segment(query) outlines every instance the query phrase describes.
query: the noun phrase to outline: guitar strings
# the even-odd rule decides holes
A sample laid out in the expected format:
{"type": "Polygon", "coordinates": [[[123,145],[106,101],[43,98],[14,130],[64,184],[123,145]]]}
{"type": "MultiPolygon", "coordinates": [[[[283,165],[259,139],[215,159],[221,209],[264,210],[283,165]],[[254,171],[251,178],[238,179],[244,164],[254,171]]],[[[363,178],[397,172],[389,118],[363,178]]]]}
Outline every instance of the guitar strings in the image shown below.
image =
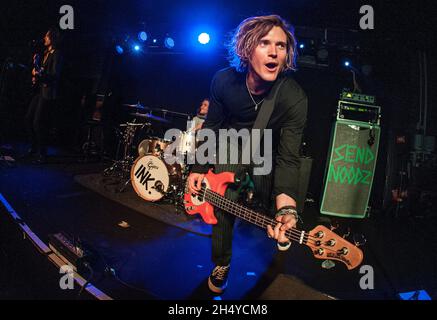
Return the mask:
{"type": "MultiPolygon", "coordinates": [[[[224,204],[227,204],[232,206],[233,207],[229,209],[244,211],[244,213],[249,214],[256,216],[257,217],[254,219],[255,223],[259,221],[263,223],[264,228],[267,224],[275,226],[278,222],[270,218],[251,210],[244,207],[230,200],[225,198],[220,195],[209,189],[206,189],[204,194],[206,195],[206,190],[208,190],[210,194],[215,199],[224,204]]],[[[294,234],[299,237],[301,237],[302,231],[298,230],[294,228],[289,230],[296,233],[294,234]]],[[[245,216],[246,220],[250,221],[251,223],[251,219],[245,216]]],[[[308,236],[312,237],[313,236],[307,235],[308,236]]]]}
{"type": "MultiPolygon", "coordinates": [[[[216,200],[224,204],[230,205],[232,207],[229,209],[236,211],[235,213],[239,212],[237,210],[243,211],[247,214],[251,214],[255,216],[254,222],[261,222],[263,227],[266,227],[267,225],[271,225],[274,227],[278,222],[272,219],[253,211],[246,208],[238,204],[237,204],[230,200],[225,198],[211,190],[204,187],[201,189],[204,193],[204,197],[210,195],[216,200]],[[209,194],[206,194],[206,191],[209,191],[209,194]]],[[[296,241],[301,242],[301,237],[303,242],[307,242],[311,238],[315,238],[307,233],[308,232],[298,230],[294,228],[287,230],[285,234],[290,237],[296,241]],[[303,238],[302,236],[302,232],[303,232],[303,238]]],[[[252,222],[250,217],[244,216],[245,220],[252,222]]]]}
{"type": "MultiPolygon", "coordinates": [[[[237,215],[238,209],[241,211],[245,211],[245,213],[254,213],[247,209],[238,206],[238,205],[231,202],[227,202],[228,205],[233,206],[229,208],[230,212],[247,221],[256,223],[259,222],[264,229],[267,225],[271,225],[274,227],[278,222],[269,219],[259,214],[258,213],[256,219],[252,219],[246,215],[241,216],[237,215]]],[[[292,240],[301,243],[307,243],[309,239],[308,240],[308,236],[305,232],[301,242],[301,238],[302,232],[295,230],[290,229],[285,232],[286,237],[292,240]],[[294,234],[291,232],[295,232],[294,234]]],[[[220,197],[218,197],[211,193],[210,195],[215,199],[219,201],[224,202],[220,197]]]]}

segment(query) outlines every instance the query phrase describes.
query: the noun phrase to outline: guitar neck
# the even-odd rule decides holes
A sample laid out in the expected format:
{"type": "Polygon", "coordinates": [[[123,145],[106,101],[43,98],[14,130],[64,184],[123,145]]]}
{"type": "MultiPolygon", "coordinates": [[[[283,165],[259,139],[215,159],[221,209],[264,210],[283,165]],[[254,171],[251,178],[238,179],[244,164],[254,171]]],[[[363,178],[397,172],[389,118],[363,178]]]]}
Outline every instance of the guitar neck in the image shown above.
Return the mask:
{"type": "MultiPolygon", "coordinates": [[[[205,189],[204,195],[204,199],[212,205],[238,217],[255,225],[261,228],[266,229],[269,224],[274,228],[278,223],[277,221],[273,219],[262,214],[258,213],[235,202],[226,198],[215,192],[209,189],[205,189]]],[[[285,234],[287,238],[293,241],[297,242],[301,244],[307,244],[308,238],[308,233],[299,230],[295,228],[287,230],[285,234]]]]}

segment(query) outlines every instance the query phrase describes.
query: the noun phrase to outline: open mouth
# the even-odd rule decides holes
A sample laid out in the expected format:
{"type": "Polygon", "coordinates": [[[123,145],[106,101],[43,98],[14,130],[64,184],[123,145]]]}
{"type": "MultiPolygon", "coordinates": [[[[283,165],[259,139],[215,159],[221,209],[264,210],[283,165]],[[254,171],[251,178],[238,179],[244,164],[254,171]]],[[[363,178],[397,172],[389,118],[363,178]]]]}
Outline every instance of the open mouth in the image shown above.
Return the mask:
{"type": "Polygon", "coordinates": [[[269,63],[265,64],[266,68],[270,71],[276,71],[278,64],[273,62],[271,63],[269,63]]]}

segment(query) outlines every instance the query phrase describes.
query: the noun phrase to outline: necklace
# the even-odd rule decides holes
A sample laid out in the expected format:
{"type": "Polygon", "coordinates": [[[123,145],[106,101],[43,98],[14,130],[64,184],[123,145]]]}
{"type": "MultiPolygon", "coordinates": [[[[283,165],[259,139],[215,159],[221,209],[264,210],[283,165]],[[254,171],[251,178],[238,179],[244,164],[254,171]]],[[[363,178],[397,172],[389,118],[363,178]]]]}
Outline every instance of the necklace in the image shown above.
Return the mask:
{"type": "Polygon", "coordinates": [[[247,80],[247,76],[246,79],[246,87],[248,92],[251,99],[255,105],[255,111],[257,111],[258,107],[258,106],[262,104],[265,98],[264,98],[260,101],[257,103],[253,97],[253,96],[250,91],[247,80]]]}

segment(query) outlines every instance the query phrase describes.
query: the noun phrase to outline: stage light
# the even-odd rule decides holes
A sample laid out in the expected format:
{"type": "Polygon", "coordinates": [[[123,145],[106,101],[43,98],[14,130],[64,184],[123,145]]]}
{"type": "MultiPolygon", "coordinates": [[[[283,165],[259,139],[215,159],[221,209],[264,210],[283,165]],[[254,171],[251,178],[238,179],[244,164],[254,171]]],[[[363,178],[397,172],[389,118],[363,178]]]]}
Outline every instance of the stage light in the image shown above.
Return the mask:
{"type": "Polygon", "coordinates": [[[157,43],[157,39],[153,39],[152,43],[153,42],[155,45],[157,43]]]}
{"type": "Polygon", "coordinates": [[[120,45],[117,45],[115,48],[115,49],[117,53],[117,54],[122,55],[124,52],[123,46],[122,48],[120,45]]]}
{"type": "Polygon", "coordinates": [[[169,49],[173,49],[175,45],[175,44],[174,40],[170,37],[166,37],[164,41],[164,43],[165,47],[169,49]]]}
{"type": "Polygon", "coordinates": [[[141,31],[138,35],[138,38],[139,40],[144,42],[147,41],[148,37],[147,33],[145,31],[141,31]]]}
{"type": "Polygon", "coordinates": [[[200,35],[199,33],[198,39],[199,43],[203,44],[204,45],[208,44],[210,41],[210,35],[207,33],[201,33],[200,35]]]}
{"type": "Polygon", "coordinates": [[[346,67],[350,67],[351,65],[350,61],[346,60],[344,63],[345,68],[346,67]]]}
{"type": "Polygon", "coordinates": [[[138,45],[134,45],[133,48],[135,51],[140,51],[141,47],[138,45]]]}
{"type": "Polygon", "coordinates": [[[300,49],[304,49],[305,45],[304,44],[300,44],[299,47],[300,49]]]}

